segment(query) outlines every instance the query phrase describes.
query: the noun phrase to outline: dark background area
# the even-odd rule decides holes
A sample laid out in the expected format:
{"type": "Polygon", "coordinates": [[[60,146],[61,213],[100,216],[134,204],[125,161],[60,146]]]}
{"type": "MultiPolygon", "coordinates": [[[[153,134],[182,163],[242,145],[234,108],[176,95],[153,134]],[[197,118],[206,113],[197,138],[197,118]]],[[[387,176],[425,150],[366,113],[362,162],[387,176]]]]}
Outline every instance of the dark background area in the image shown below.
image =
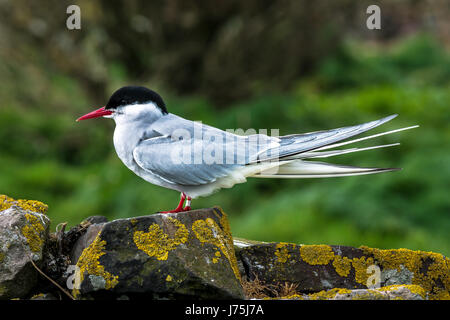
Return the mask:
{"type": "Polygon", "coordinates": [[[113,122],[104,119],[75,123],[77,117],[105,104],[112,92],[124,85],[143,85],[158,91],[164,98],[170,112],[224,129],[280,129],[280,134],[300,133],[356,124],[396,113],[400,116],[376,132],[418,124],[421,128],[376,139],[376,144],[401,142],[401,146],[332,158],[329,162],[367,166],[403,167],[403,171],[377,175],[315,180],[269,180],[255,179],[193,202],[194,208],[220,205],[229,215],[234,236],[258,240],[371,246],[383,248],[407,248],[450,253],[450,166],[449,104],[450,100],[450,3],[446,1],[351,1],[347,0],[225,1],[14,1],[2,0],[0,5],[0,193],[17,198],[38,199],[48,204],[53,225],[66,221],[72,226],[90,215],[105,215],[111,219],[141,215],[172,208],[178,200],[178,193],[147,184],[122,165],[112,146],[113,122]],[[372,4],[381,6],[382,30],[368,30],[366,8],[372,4]],[[75,3],[81,7],[81,30],[68,30],[66,8],[75,3]]]}

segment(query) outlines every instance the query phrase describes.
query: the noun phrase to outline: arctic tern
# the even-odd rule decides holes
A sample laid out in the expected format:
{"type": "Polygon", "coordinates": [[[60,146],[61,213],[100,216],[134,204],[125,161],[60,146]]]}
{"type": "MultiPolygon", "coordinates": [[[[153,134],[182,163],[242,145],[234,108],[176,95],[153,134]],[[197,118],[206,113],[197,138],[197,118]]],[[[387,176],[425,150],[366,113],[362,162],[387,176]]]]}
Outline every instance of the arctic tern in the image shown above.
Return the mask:
{"type": "Polygon", "coordinates": [[[181,199],[176,209],[163,213],[189,211],[191,207],[191,199],[201,196],[206,196],[222,188],[229,188],[238,183],[246,182],[246,177],[273,178],[318,178],[363,175],[398,170],[397,168],[374,168],[336,165],[312,160],[360,151],[394,146],[398,143],[361,148],[338,150],[334,148],[388,134],[418,127],[410,126],[348,141],[342,141],[384,124],[398,115],[393,115],[377,120],[358,125],[329,130],[275,137],[264,134],[240,135],[186,119],[169,113],[161,96],[148,88],[137,86],[125,86],[114,92],[105,106],[80,117],[77,121],[100,117],[111,118],[116,122],[113,141],[118,156],[125,165],[137,175],[152,184],[179,191],[181,195],[181,199]]]}

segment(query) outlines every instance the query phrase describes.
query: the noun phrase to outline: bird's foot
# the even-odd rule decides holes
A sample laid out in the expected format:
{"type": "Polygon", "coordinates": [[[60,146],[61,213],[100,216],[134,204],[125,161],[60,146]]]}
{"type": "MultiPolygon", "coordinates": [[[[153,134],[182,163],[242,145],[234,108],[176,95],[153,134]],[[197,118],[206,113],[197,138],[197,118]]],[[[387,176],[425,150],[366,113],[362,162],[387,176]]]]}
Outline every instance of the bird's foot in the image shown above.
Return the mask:
{"type": "Polygon", "coordinates": [[[192,198],[188,196],[187,195],[186,204],[186,205],[183,210],[186,211],[190,211],[191,209],[191,200],[192,198]]]}
{"type": "Polygon", "coordinates": [[[182,192],[180,201],[178,205],[174,210],[166,211],[160,211],[160,213],[177,213],[181,212],[190,211],[191,209],[191,205],[190,207],[191,201],[191,197],[185,197],[187,196],[183,193],[182,192]],[[183,205],[186,198],[187,198],[186,206],[183,209],[183,205]]]}
{"type": "Polygon", "coordinates": [[[161,211],[158,213],[165,213],[163,214],[170,213],[177,213],[191,210],[189,209],[190,210],[186,210],[186,208],[182,208],[180,209],[176,208],[176,209],[168,211],[161,211]]]}
{"type": "Polygon", "coordinates": [[[183,208],[179,208],[177,207],[176,209],[168,211],[160,211],[160,213],[176,213],[190,211],[191,209],[191,207],[190,206],[186,206],[183,208]]]}

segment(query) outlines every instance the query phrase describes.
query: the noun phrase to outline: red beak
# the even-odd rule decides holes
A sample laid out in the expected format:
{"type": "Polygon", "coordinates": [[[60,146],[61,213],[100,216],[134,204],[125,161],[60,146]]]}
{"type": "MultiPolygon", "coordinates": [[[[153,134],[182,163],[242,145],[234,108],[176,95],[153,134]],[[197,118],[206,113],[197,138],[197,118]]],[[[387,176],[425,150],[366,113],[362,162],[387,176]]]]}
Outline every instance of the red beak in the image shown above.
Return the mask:
{"type": "Polygon", "coordinates": [[[103,107],[84,115],[76,120],[77,121],[79,121],[89,119],[96,118],[108,115],[110,115],[114,112],[105,109],[105,107],[103,107]]]}

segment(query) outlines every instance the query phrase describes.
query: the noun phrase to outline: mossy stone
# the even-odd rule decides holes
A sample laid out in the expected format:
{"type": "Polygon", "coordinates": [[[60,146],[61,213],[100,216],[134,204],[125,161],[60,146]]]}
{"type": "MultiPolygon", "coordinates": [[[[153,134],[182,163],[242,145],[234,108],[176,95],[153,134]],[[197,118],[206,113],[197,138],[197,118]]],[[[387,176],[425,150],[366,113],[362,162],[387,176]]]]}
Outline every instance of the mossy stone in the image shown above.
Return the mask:
{"type": "MultiPolygon", "coordinates": [[[[219,207],[172,214],[157,214],[126,219],[121,219],[89,227],[96,228],[96,238],[87,244],[85,240],[75,245],[74,251],[82,252],[77,263],[81,270],[81,284],[78,290],[73,291],[78,298],[88,297],[113,297],[125,294],[132,299],[141,297],[162,298],[190,298],[199,299],[206,298],[227,299],[244,297],[240,281],[240,276],[234,251],[233,242],[226,215],[219,207]],[[105,282],[98,281],[99,276],[105,278],[105,282]],[[105,287],[98,288],[103,282],[105,287]],[[91,283],[91,279],[95,279],[95,283],[91,283]]],[[[86,234],[90,234],[89,229],[86,234]]]]}

